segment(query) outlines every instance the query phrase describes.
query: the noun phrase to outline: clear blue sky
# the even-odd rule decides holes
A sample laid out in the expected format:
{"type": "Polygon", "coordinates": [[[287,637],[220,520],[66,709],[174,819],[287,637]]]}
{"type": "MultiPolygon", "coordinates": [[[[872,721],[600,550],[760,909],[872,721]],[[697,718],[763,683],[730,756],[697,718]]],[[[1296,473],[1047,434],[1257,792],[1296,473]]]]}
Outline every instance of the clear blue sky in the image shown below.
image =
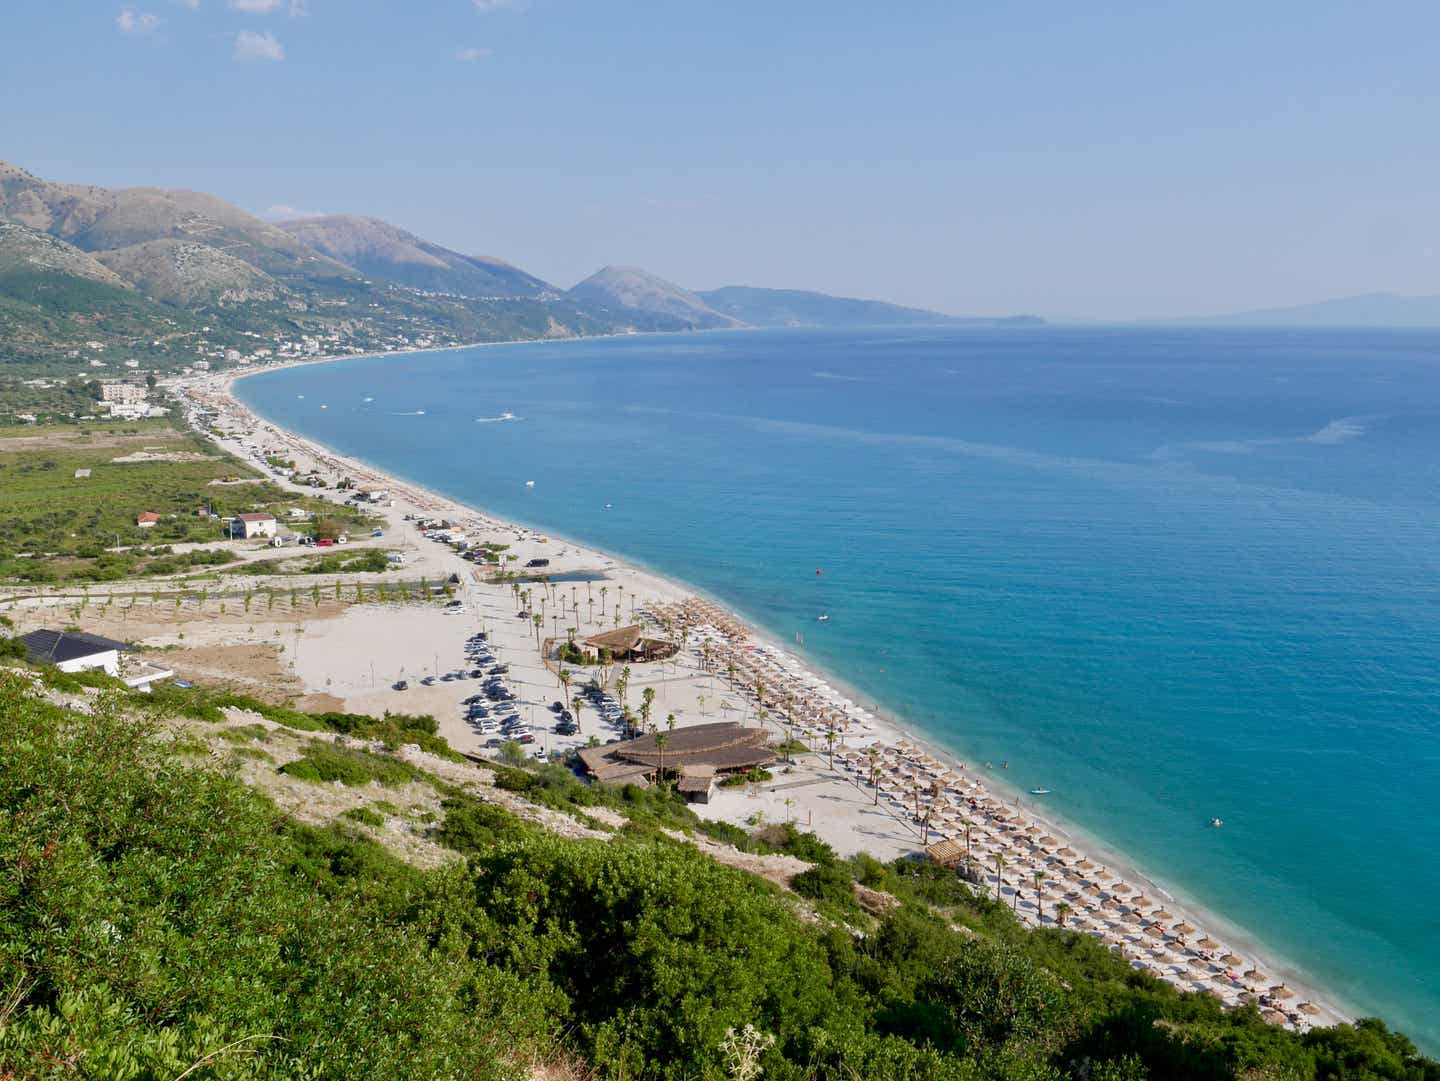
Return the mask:
{"type": "Polygon", "coordinates": [[[1440,293],[1440,141],[1439,4],[1307,1],[1097,3],[909,0],[894,4],[778,0],[687,3],[683,0],[5,0],[0,155],[51,179],[207,189],[257,212],[273,206],[376,215],[461,251],[498,255],[565,287],[606,263],[637,264],[695,289],[734,283],[817,289],[979,314],[1019,312],[1104,319],[1196,314],[1373,291],[1440,293]]]}

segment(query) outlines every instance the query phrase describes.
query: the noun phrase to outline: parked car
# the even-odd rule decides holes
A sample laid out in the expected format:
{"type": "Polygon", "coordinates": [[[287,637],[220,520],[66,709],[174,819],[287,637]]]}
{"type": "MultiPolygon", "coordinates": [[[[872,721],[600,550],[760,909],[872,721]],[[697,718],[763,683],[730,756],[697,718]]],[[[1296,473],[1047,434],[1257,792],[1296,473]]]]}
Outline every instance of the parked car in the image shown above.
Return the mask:
{"type": "Polygon", "coordinates": [[[392,686],[395,691],[404,691],[408,689],[408,682],[405,680],[397,680],[392,686]]]}

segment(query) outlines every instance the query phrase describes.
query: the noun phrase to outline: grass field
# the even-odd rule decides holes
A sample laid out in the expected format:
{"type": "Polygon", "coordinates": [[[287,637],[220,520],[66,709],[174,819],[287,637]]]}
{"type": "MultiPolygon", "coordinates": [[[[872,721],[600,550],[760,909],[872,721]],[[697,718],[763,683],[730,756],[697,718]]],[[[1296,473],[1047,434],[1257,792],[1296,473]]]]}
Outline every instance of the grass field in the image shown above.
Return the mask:
{"type": "Polygon", "coordinates": [[[68,579],[113,580],[139,574],[173,573],[191,567],[229,561],[226,551],[172,554],[167,547],[178,543],[222,540],[222,525],[216,518],[264,509],[281,516],[287,507],[303,507],[359,529],[363,522],[355,511],[319,500],[289,494],[242,463],[165,420],[0,430],[0,578],[38,582],[68,579]],[[159,523],[147,529],[138,528],[135,517],[146,510],[161,515],[159,523]],[[131,552],[106,551],[133,546],[131,552]]]}

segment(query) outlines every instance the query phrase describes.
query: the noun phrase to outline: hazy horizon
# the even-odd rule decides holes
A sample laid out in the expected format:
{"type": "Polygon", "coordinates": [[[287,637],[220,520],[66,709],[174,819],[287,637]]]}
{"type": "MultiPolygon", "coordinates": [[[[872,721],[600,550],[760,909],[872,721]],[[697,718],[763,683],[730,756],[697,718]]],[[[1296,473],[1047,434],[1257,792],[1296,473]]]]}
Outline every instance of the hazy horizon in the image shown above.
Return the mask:
{"type": "Polygon", "coordinates": [[[1427,52],[1440,12],[1413,2],[1386,6],[1386,15],[1285,1],[1260,9],[1227,1],[1186,11],[1142,9],[1110,14],[1051,4],[1018,12],[918,3],[884,17],[870,7],[739,3],[723,11],[685,11],[637,1],[598,8],[562,0],[448,0],[405,13],[371,0],[156,0],[100,6],[83,0],[18,0],[7,14],[6,100],[45,105],[10,112],[2,156],[50,180],[189,188],[212,192],[250,210],[370,214],[462,252],[497,256],[564,287],[608,264],[636,265],[695,290],[742,284],[872,298],[963,315],[1031,314],[1080,320],[1145,320],[1280,307],[1373,292],[1435,295],[1436,151],[1421,139],[1440,80],[1427,52]]]}

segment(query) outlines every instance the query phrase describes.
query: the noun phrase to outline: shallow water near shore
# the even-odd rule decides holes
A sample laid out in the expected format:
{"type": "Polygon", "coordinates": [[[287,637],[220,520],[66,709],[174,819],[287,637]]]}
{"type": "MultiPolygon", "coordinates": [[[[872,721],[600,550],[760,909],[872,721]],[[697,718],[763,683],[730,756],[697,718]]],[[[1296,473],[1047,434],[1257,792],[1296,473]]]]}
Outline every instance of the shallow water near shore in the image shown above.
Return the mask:
{"type": "Polygon", "coordinates": [[[1434,1052],[1440,1049],[1439,862],[1432,857],[1440,804],[1440,332],[884,328],[870,331],[763,331],[500,346],[292,368],[239,381],[235,393],[263,416],[342,452],[496,514],[572,536],[702,588],[828,669],[917,731],[1016,788],[1050,787],[1044,806],[1104,840],[1148,873],[1237,924],[1356,1009],[1380,1014],[1434,1052]]]}

